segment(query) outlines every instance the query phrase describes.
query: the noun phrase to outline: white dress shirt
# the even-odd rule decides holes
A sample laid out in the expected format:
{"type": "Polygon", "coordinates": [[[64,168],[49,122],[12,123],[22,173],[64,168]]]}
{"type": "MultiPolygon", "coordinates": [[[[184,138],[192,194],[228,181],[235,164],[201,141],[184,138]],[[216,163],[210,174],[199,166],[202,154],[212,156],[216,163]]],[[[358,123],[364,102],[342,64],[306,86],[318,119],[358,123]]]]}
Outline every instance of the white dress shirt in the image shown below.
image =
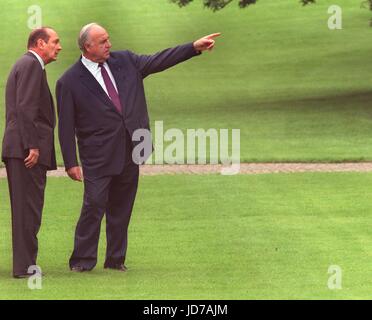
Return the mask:
{"type": "Polygon", "coordinates": [[[43,70],[45,69],[45,65],[44,62],[40,56],[35,52],[31,50],[28,51],[35,55],[38,60],[40,63],[43,70]]]}
{"type": "MultiPolygon", "coordinates": [[[[107,89],[105,85],[104,80],[102,76],[101,69],[99,66],[99,64],[88,59],[83,55],[81,60],[83,64],[90,72],[93,76],[98,82],[109,97],[107,89]]],[[[105,62],[103,65],[108,73],[109,76],[117,92],[118,92],[115,80],[107,63],[105,62]]]]}

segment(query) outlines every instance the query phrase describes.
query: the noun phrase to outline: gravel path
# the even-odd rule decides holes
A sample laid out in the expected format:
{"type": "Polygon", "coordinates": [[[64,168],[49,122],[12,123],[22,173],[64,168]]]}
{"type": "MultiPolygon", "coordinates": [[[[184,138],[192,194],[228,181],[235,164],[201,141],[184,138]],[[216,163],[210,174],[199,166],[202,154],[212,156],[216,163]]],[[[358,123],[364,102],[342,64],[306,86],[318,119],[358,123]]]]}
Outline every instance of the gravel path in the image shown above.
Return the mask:
{"type": "MultiPolygon", "coordinates": [[[[372,162],[365,162],[361,163],[244,163],[240,165],[239,174],[256,174],[279,173],[315,172],[368,172],[372,171],[372,162]]],[[[145,165],[140,168],[141,175],[181,174],[220,174],[223,167],[220,165],[145,165]]],[[[48,175],[55,177],[62,177],[66,176],[64,168],[59,168],[58,170],[49,172],[48,175]]],[[[0,171],[0,178],[6,177],[5,169],[1,168],[0,171]]]]}

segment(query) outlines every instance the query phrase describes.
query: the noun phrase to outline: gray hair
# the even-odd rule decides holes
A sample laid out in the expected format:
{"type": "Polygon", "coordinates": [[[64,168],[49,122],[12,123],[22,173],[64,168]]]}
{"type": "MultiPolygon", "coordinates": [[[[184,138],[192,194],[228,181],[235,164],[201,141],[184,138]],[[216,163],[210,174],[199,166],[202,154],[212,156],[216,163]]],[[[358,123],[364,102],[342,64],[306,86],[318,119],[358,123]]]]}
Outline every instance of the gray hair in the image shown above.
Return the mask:
{"type": "Polygon", "coordinates": [[[99,24],[95,23],[91,23],[86,25],[81,29],[78,40],[78,45],[81,51],[84,52],[86,51],[85,46],[85,44],[89,42],[89,33],[92,27],[96,26],[100,26],[99,24]]]}

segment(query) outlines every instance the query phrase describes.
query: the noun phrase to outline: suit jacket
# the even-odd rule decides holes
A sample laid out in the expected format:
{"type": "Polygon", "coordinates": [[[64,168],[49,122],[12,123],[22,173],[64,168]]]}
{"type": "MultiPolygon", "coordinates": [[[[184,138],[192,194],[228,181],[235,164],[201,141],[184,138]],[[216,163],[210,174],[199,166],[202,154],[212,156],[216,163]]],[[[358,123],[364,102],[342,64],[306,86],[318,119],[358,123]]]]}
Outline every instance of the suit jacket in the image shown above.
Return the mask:
{"type": "Polygon", "coordinates": [[[138,55],[129,51],[112,52],[107,62],[115,80],[123,110],[122,114],[118,112],[113,103],[97,81],[82,63],[80,58],[57,82],[56,91],[59,122],[59,139],[66,169],[78,166],[75,135],[77,139],[79,154],[85,176],[97,177],[120,174],[123,168],[125,159],[125,136],[127,132],[132,136],[134,131],[141,128],[149,129],[149,120],[144,90],[143,79],[149,75],[166,69],[199,54],[194,48],[192,43],[187,44],[164,50],[154,55],[138,55]]]}
{"type": "Polygon", "coordinates": [[[38,163],[46,166],[50,170],[56,169],[56,161],[54,143],[55,114],[53,101],[47,81],[46,74],[34,54],[28,52],[17,61],[13,67],[8,78],[6,89],[6,124],[2,147],[2,157],[3,161],[8,158],[16,158],[25,159],[28,155],[30,149],[39,149],[39,158],[38,163]]]}

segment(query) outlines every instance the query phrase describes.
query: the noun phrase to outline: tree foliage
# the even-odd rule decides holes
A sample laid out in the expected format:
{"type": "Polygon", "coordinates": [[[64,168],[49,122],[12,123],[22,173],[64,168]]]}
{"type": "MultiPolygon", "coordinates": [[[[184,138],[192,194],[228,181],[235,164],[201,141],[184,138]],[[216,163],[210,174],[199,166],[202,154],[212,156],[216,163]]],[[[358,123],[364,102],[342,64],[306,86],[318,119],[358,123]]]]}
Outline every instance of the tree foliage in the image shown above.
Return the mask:
{"type": "Polygon", "coordinates": [[[361,7],[365,7],[366,4],[371,11],[372,9],[372,0],[365,0],[367,1],[363,1],[361,5],[361,7]]]}
{"type": "MultiPolygon", "coordinates": [[[[217,11],[222,9],[233,1],[234,0],[202,0],[204,4],[205,7],[210,9],[214,11],[217,11]]],[[[259,0],[239,0],[238,3],[240,8],[244,8],[250,5],[254,4],[259,0]]],[[[194,0],[170,0],[171,2],[176,3],[179,7],[183,7],[191,3],[194,0]]],[[[317,2],[314,0],[300,0],[300,4],[301,3],[304,5],[317,2]]],[[[368,0],[370,1],[372,6],[372,0],[368,0]]]]}

